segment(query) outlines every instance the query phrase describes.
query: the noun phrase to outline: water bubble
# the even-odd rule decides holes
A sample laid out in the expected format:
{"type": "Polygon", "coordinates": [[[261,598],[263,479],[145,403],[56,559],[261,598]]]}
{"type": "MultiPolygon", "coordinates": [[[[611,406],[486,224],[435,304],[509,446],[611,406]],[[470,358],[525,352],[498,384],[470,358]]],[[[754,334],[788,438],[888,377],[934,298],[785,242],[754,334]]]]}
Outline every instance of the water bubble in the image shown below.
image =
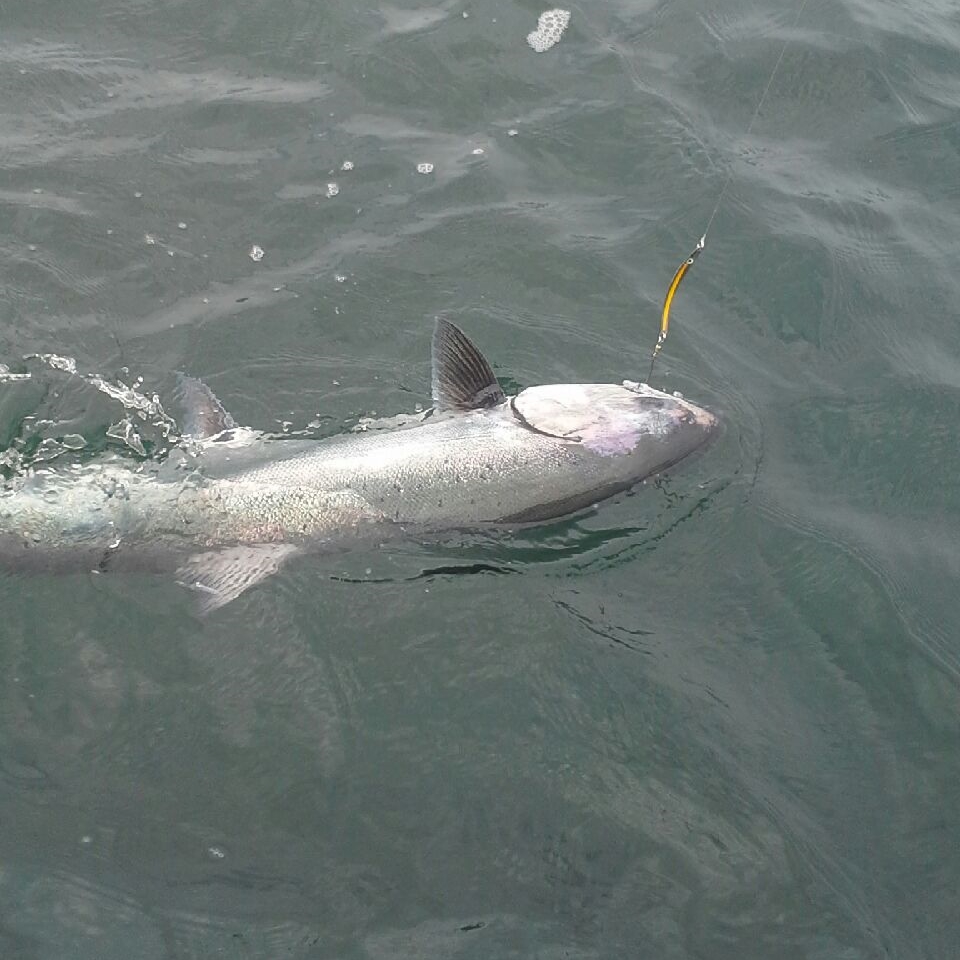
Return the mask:
{"type": "Polygon", "coordinates": [[[350,171],[354,169],[354,163],[349,160],[345,160],[341,165],[341,170],[346,171],[350,171]]]}
{"type": "Polygon", "coordinates": [[[510,128],[507,132],[508,136],[513,137],[517,136],[519,132],[516,128],[510,128]]]}
{"type": "Polygon", "coordinates": [[[148,233],[144,235],[144,241],[149,245],[155,245],[157,241],[155,237],[151,234],[148,233]]]}
{"type": "Polygon", "coordinates": [[[484,154],[483,148],[477,147],[472,150],[472,155],[478,156],[484,154]]]}
{"type": "Polygon", "coordinates": [[[537,28],[529,34],[526,39],[531,48],[538,53],[544,52],[554,46],[560,39],[570,21],[570,12],[562,9],[552,9],[544,12],[539,16],[537,28]]]}
{"type": "Polygon", "coordinates": [[[264,249],[255,243],[250,249],[248,255],[255,262],[260,262],[264,257],[265,254],[264,249]]]}
{"type": "Polygon", "coordinates": [[[434,164],[429,162],[421,162],[417,164],[417,172],[421,174],[431,174],[434,170],[434,164]]]}
{"type": "Polygon", "coordinates": [[[337,273],[339,274],[335,274],[335,278],[338,283],[344,283],[347,279],[346,275],[337,273]]]}
{"type": "Polygon", "coordinates": [[[40,462],[54,459],[64,452],[64,448],[57,440],[48,437],[42,440],[33,456],[33,462],[40,462]]]}
{"type": "Polygon", "coordinates": [[[78,373],[75,359],[50,353],[41,353],[39,354],[29,354],[25,355],[24,359],[29,360],[36,359],[53,369],[72,374],[78,373]]]}
{"type": "Polygon", "coordinates": [[[329,198],[335,197],[340,191],[339,185],[334,182],[329,182],[326,186],[326,196],[329,198]]]}
{"type": "Polygon", "coordinates": [[[221,859],[225,858],[226,854],[222,848],[214,846],[210,846],[207,851],[210,856],[215,859],[221,859]]]}
{"type": "Polygon", "coordinates": [[[31,379],[31,373],[12,373],[7,365],[0,363],[0,382],[7,382],[27,380],[31,379]]]}
{"type": "Polygon", "coordinates": [[[0,469],[6,469],[16,473],[20,473],[24,470],[22,453],[12,447],[0,453],[0,469]]]}
{"type": "Polygon", "coordinates": [[[181,221],[177,225],[180,230],[185,230],[187,229],[187,225],[185,222],[181,221]]]}
{"type": "Polygon", "coordinates": [[[139,434],[129,418],[125,418],[112,425],[106,430],[106,436],[110,438],[119,440],[137,453],[142,456],[146,456],[146,451],[139,434]]]}
{"type": "Polygon", "coordinates": [[[135,198],[139,199],[143,197],[143,193],[141,191],[137,191],[133,194],[135,198]]]}

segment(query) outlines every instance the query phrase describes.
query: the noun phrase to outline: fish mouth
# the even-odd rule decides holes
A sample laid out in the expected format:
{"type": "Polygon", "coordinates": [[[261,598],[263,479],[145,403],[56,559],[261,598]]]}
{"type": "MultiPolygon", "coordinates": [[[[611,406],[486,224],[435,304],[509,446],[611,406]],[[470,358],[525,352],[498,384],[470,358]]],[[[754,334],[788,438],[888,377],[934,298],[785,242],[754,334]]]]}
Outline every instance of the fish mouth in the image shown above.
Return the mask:
{"type": "Polygon", "coordinates": [[[644,389],[636,390],[638,406],[642,410],[654,407],[659,426],[655,432],[669,452],[669,457],[663,468],[670,466],[711,445],[721,431],[722,422],[718,416],[703,407],[689,401],[678,394],[669,394],[641,385],[644,389]]]}
{"type": "Polygon", "coordinates": [[[680,418],[681,422],[693,424],[699,427],[708,435],[716,431],[719,425],[719,419],[712,413],[704,408],[684,400],[679,400],[681,407],[680,418]]]}
{"type": "Polygon", "coordinates": [[[678,391],[670,394],[651,387],[647,384],[624,380],[621,386],[638,395],[641,402],[659,402],[664,412],[671,411],[680,423],[694,425],[700,428],[708,435],[716,431],[720,423],[719,418],[708,410],[687,400],[678,391]]]}
{"type": "Polygon", "coordinates": [[[709,411],[695,404],[678,400],[679,406],[676,410],[676,427],[679,434],[687,448],[688,453],[692,453],[708,445],[719,434],[720,422],[718,417],[709,411]]]}

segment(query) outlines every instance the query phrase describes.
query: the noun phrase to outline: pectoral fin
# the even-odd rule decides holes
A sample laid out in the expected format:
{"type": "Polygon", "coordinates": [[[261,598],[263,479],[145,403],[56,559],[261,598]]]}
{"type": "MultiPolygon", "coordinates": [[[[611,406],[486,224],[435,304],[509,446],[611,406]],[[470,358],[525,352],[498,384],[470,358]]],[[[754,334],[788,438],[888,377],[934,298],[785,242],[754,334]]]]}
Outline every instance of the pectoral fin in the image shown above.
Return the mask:
{"type": "Polygon", "coordinates": [[[463,332],[454,324],[442,318],[437,318],[432,344],[432,397],[438,408],[466,410],[496,406],[505,400],[504,394],[487,360],[463,332]]]}
{"type": "Polygon", "coordinates": [[[177,569],[178,582],[196,592],[199,615],[206,615],[230,602],[277,571],[285,559],[298,550],[294,545],[268,543],[233,546],[193,555],[177,569]]]}
{"type": "Polygon", "coordinates": [[[198,379],[178,373],[178,398],[184,408],[183,428],[182,432],[196,439],[206,439],[217,435],[225,430],[235,428],[237,424],[208,386],[198,379]]]}

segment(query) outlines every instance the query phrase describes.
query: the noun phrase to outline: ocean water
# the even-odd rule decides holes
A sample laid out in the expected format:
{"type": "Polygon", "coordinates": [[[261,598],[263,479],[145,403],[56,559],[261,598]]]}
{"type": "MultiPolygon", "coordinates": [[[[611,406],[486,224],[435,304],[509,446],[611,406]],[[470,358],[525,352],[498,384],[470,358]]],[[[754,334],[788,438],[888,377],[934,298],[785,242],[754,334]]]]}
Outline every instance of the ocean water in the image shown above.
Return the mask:
{"type": "Polygon", "coordinates": [[[0,383],[1,445],[79,434],[96,451],[124,409],[86,380],[23,357],[45,352],[75,359],[77,369],[169,398],[177,369],[205,378],[240,422],[275,431],[334,433],[364,416],[389,415],[429,403],[429,339],[433,315],[447,314],[475,337],[506,385],[643,378],[668,280],[710,221],[706,248],[681,288],[653,382],[706,405],[724,420],[723,436],[701,456],[585,514],[535,530],[300,560],[203,621],[175,582],[135,575],[0,578],[0,955],[6,960],[61,958],[649,958],[863,960],[955,957],[960,949],[960,444],[960,8],[943,0],[652,2],[609,0],[575,6],[560,42],[539,54],[525,40],[545,6],[487,1],[364,5],[300,0],[33,0],[0,6],[0,361],[32,378],[0,383]]]}

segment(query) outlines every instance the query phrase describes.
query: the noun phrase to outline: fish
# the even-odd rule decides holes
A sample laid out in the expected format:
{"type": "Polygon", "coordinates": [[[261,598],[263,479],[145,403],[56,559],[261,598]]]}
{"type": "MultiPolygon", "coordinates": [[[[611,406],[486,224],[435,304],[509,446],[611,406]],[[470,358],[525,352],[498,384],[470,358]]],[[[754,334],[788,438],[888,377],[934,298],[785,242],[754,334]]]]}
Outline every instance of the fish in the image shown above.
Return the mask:
{"type": "Polygon", "coordinates": [[[432,336],[432,408],[392,428],[351,431],[324,439],[272,437],[238,426],[217,397],[199,379],[180,377],[186,454],[141,462],[117,454],[61,467],[50,466],[10,480],[0,492],[0,557],[7,570],[55,572],[132,570],[170,573],[194,593],[200,614],[212,613],[269,577],[295,555],[347,547],[358,541],[382,542],[391,536],[541,523],[581,511],[681,462],[703,446],[718,431],[719,419],[703,407],[638,382],[541,384],[507,397],[485,356],[456,324],[439,317],[432,336]]]}

